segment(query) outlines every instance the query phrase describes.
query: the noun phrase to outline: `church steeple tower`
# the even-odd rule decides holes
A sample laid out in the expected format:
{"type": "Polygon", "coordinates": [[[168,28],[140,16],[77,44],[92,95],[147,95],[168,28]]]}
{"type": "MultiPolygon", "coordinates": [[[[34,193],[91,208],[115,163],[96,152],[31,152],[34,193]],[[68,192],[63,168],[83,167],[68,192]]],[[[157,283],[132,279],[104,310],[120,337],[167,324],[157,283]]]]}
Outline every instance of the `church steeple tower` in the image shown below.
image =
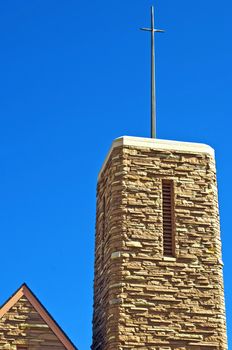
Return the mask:
{"type": "Polygon", "coordinates": [[[99,175],[98,184],[96,233],[93,338],[93,350],[165,349],[172,350],[227,350],[221,251],[216,174],[214,152],[211,147],[201,144],[128,137],[123,137],[115,140],[99,175]]]}
{"type": "Polygon", "coordinates": [[[204,144],[159,140],[155,138],[154,31],[154,19],[152,10],[152,24],[150,30],[152,37],[152,76],[151,113],[152,129],[151,138],[122,137],[114,141],[99,174],[97,189],[94,298],[93,337],[92,350],[227,350],[227,346],[222,263],[215,159],[214,150],[209,146],[204,144]]]}

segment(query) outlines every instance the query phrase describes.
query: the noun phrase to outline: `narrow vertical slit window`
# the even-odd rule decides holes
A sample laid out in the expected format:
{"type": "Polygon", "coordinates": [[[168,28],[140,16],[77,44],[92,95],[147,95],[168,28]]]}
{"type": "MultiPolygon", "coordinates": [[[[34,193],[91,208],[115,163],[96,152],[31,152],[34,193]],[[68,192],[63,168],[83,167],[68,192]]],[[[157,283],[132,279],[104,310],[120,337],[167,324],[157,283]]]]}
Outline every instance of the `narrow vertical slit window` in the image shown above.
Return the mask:
{"type": "Polygon", "coordinates": [[[173,221],[174,208],[173,181],[162,180],[162,200],[163,222],[163,255],[169,257],[170,257],[174,256],[175,252],[174,241],[174,219],[173,221]]]}
{"type": "Polygon", "coordinates": [[[103,209],[102,207],[103,214],[102,221],[103,219],[102,224],[102,236],[101,249],[102,247],[101,252],[101,263],[103,268],[104,263],[104,259],[105,237],[106,231],[105,233],[106,227],[106,198],[104,194],[103,199],[103,209]]]}

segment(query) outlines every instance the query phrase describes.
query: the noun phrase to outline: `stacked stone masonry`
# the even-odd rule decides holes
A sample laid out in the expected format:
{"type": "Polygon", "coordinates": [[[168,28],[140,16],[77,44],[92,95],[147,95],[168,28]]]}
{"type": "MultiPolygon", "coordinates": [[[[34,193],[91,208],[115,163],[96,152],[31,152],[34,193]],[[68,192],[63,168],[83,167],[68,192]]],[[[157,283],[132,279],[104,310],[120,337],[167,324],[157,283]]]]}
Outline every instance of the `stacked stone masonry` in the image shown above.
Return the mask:
{"type": "Polygon", "coordinates": [[[24,347],[29,350],[67,350],[54,334],[38,313],[30,303],[26,297],[21,297],[19,301],[0,319],[0,350],[16,350],[24,347]]]}
{"type": "Polygon", "coordinates": [[[132,144],[113,147],[99,177],[97,193],[97,207],[95,261],[93,336],[92,350],[130,350],[134,349],[149,350],[227,350],[222,264],[216,175],[214,155],[210,152],[189,150],[183,146],[179,149],[173,149],[137,146],[132,144]],[[164,179],[174,181],[174,229],[175,253],[173,257],[163,257],[162,192],[162,183],[164,179]]]}

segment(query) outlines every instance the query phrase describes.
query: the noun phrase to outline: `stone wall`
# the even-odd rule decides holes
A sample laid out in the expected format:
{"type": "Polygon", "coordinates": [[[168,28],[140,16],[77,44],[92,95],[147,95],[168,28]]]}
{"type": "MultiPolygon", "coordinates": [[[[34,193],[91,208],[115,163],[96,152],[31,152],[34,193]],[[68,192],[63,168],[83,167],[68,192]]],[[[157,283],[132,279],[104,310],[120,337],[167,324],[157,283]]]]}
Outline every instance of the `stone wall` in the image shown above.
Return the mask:
{"type": "Polygon", "coordinates": [[[17,346],[26,346],[30,350],[64,350],[66,349],[63,345],[57,338],[30,303],[26,297],[21,297],[18,301],[0,320],[0,350],[17,350],[17,346]]]}
{"type": "Polygon", "coordinates": [[[93,336],[93,350],[127,350],[132,349],[149,350],[227,350],[223,283],[216,175],[214,156],[208,146],[194,145],[188,148],[186,143],[161,145],[158,141],[142,147],[132,140],[129,144],[123,144],[123,138],[121,143],[117,143],[112,149],[100,174],[98,183],[96,231],[95,266],[93,336]],[[162,179],[174,180],[175,257],[163,257],[162,192],[162,179]]]}

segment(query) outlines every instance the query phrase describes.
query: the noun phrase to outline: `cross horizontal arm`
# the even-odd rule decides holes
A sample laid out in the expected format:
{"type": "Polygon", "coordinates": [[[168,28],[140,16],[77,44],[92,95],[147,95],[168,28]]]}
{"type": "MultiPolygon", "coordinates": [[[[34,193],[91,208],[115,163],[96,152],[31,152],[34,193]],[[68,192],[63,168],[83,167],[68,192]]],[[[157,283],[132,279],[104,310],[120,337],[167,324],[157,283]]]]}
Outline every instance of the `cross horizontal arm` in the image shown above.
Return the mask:
{"type": "Polygon", "coordinates": [[[148,28],[140,28],[140,30],[147,31],[154,31],[152,29],[148,28]]]}
{"type": "Polygon", "coordinates": [[[140,30],[154,32],[158,32],[163,33],[166,31],[159,29],[145,28],[140,28],[140,30]]]}

